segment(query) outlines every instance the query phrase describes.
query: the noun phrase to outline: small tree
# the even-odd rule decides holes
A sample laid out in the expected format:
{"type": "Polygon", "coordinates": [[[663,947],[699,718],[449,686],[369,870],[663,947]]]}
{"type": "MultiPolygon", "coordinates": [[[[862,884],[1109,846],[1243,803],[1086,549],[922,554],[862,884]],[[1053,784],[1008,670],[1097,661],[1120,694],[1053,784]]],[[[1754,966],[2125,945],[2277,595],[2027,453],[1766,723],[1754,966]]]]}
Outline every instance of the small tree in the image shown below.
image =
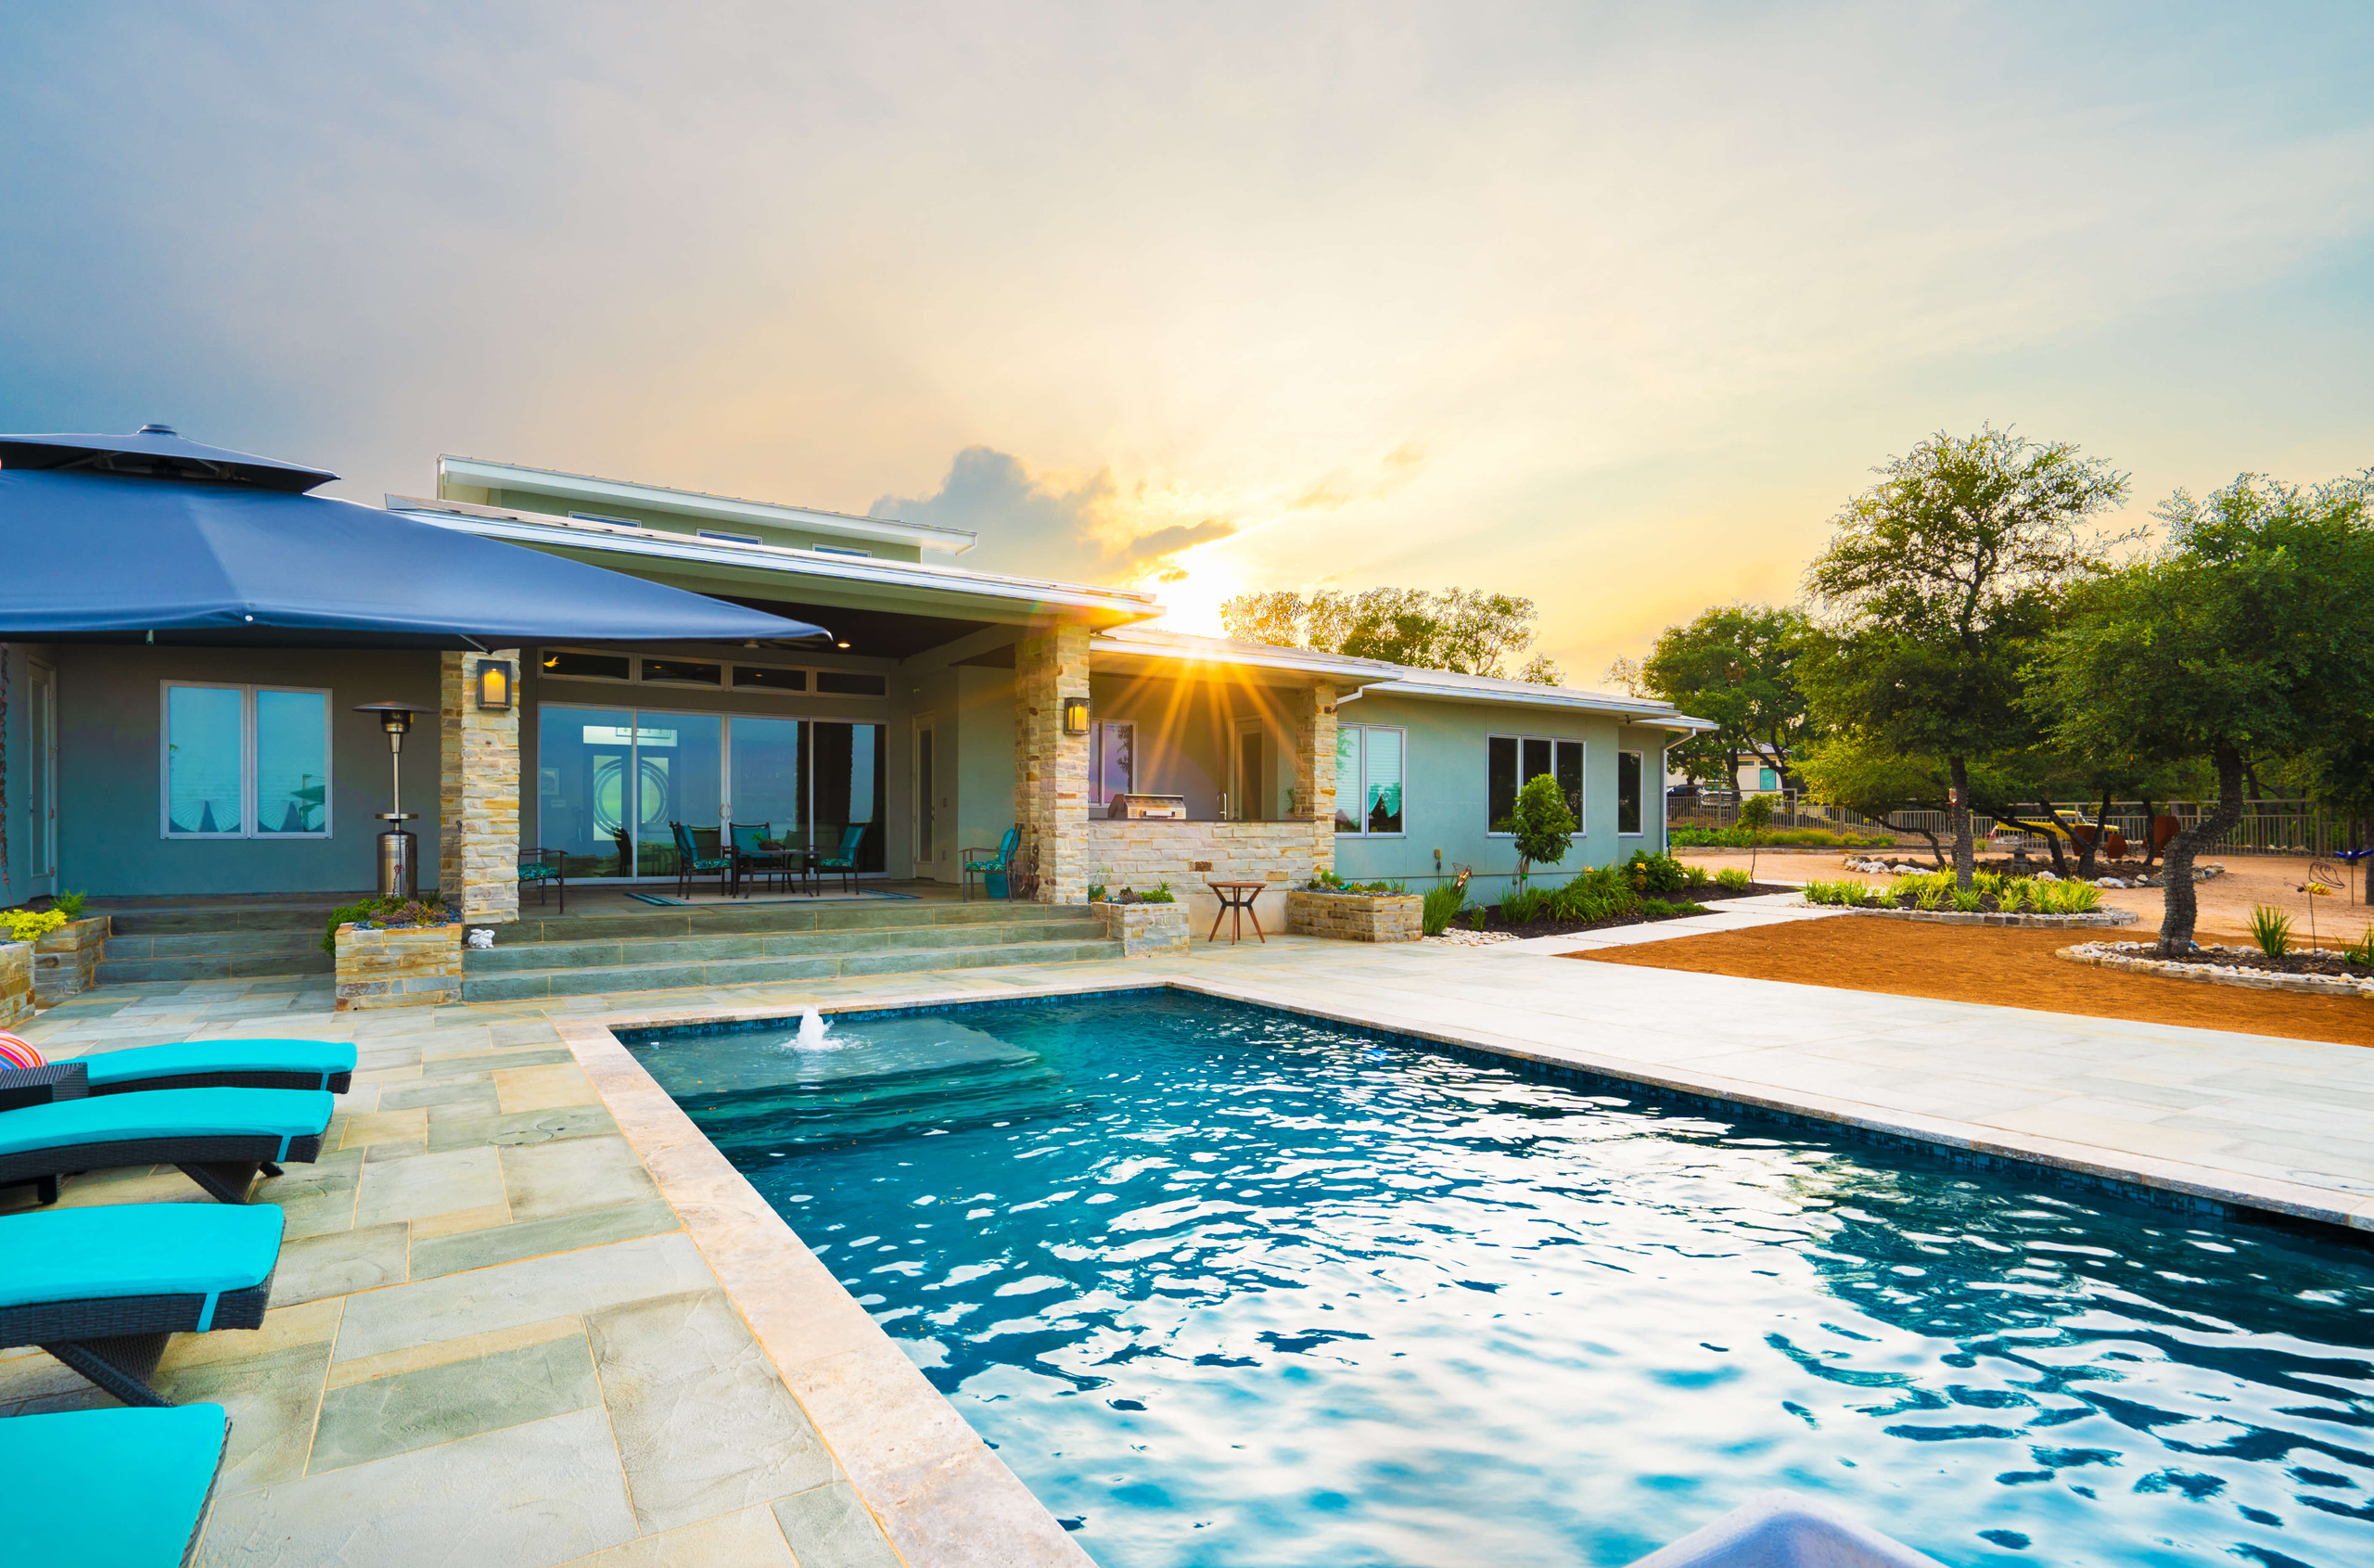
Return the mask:
{"type": "Polygon", "coordinates": [[[1544,773],[1530,779],[1520,790],[1512,817],[1518,858],[1517,881],[1521,886],[1526,883],[1532,862],[1552,863],[1561,860],[1570,848],[1577,823],[1554,776],[1544,773]]]}
{"type": "Polygon", "coordinates": [[[1774,806],[1772,797],[1766,795],[1756,795],[1742,800],[1739,811],[1739,822],[1746,830],[1751,849],[1750,880],[1754,881],[1757,857],[1756,852],[1772,820],[1774,806]]]}

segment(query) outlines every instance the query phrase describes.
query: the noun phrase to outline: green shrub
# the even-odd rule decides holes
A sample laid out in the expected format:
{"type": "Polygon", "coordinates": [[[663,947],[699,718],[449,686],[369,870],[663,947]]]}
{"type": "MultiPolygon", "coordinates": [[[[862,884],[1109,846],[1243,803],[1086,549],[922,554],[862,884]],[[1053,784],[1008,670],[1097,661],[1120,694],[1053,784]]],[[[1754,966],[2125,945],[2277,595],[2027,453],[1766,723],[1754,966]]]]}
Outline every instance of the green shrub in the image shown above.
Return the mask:
{"type": "Polygon", "coordinates": [[[2374,925],[2369,925],[2365,934],[2357,942],[2346,945],[2341,950],[2347,961],[2361,967],[2374,969],[2374,925]]]}
{"type": "Polygon", "coordinates": [[[1722,889],[1735,893],[1743,893],[1754,885],[1747,872],[1739,868],[1727,868],[1715,874],[1714,882],[1722,889]]]}
{"type": "Polygon", "coordinates": [[[1586,869],[1551,895],[1557,918],[1579,922],[1595,922],[1630,917],[1638,914],[1640,899],[1624,868],[1604,866],[1586,869]]]}
{"type": "Polygon", "coordinates": [[[1425,936],[1440,936],[1466,903],[1466,892],[1463,886],[1456,882],[1440,884],[1425,892],[1422,904],[1422,929],[1425,936]]]}
{"type": "Polygon", "coordinates": [[[1091,903],[1106,901],[1109,890],[1108,886],[1102,882],[1089,885],[1086,895],[1091,903]]]}
{"type": "Polygon", "coordinates": [[[1481,932],[1487,928],[1487,911],[1485,906],[1477,904],[1468,906],[1469,924],[1471,929],[1481,932]]]}
{"type": "Polygon", "coordinates": [[[1578,825],[1555,778],[1544,772],[1526,782],[1519,791],[1512,825],[1519,860],[1518,874],[1521,881],[1526,877],[1532,865],[1555,863],[1566,854],[1578,825]]]}
{"type": "Polygon", "coordinates": [[[1851,882],[1832,882],[1811,880],[1805,884],[1802,892],[1807,903],[1821,906],[1846,906],[1862,901],[1863,885],[1851,882]]]}
{"type": "Polygon", "coordinates": [[[1502,921],[1512,925],[1524,925],[1540,918],[1551,896],[1543,890],[1525,886],[1515,886],[1502,896],[1500,906],[1502,921]]]}
{"type": "Polygon", "coordinates": [[[69,921],[81,918],[88,895],[87,891],[75,891],[59,894],[53,899],[53,908],[69,921]]]}
{"type": "Polygon", "coordinates": [[[2089,885],[2076,881],[2035,885],[2036,902],[2040,912],[2066,914],[2091,912],[2101,906],[2100,890],[2089,885]]]}
{"type": "Polygon", "coordinates": [[[1170,904],[1176,902],[1176,897],[1167,881],[1158,882],[1155,888],[1140,895],[1142,901],[1150,904],[1170,904]]]}
{"type": "Polygon", "coordinates": [[[2252,909],[2248,923],[2251,937],[2264,954],[2270,957],[2281,957],[2287,950],[2292,921],[2289,914],[2273,906],[2258,905],[2252,909]]]}
{"type": "Polygon", "coordinates": [[[1940,909],[1953,889],[1937,886],[1931,880],[1924,878],[1914,892],[1915,908],[1926,911],[1935,911],[1940,909]]]}
{"type": "Polygon", "coordinates": [[[1680,891],[1692,884],[1689,872],[1678,860],[1667,854],[1654,854],[1638,849],[1624,865],[1625,875],[1635,891],[1653,895],[1664,895],[1680,891]]]}
{"type": "Polygon", "coordinates": [[[34,942],[65,924],[68,917],[57,910],[39,911],[19,909],[0,911],[0,924],[5,924],[7,940],[15,942],[34,942]]]}
{"type": "Polygon", "coordinates": [[[1950,896],[1955,911],[1962,912],[1978,912],[1982,911],[1983,894],[1974,887],[1969,890],[1952,889],[1950,896]]]}
{"type": "Polygon", "coordinates": [[[409,901],[401,899],[375,897],[332,911],[321,946],[323,951],[335,955],[335,937],[339,925],[351,923],[380,923],[393,924],[415,924],[435,923],[444,918],[445,907],[442,896],[432,893],[422,900],[409,901]]]}

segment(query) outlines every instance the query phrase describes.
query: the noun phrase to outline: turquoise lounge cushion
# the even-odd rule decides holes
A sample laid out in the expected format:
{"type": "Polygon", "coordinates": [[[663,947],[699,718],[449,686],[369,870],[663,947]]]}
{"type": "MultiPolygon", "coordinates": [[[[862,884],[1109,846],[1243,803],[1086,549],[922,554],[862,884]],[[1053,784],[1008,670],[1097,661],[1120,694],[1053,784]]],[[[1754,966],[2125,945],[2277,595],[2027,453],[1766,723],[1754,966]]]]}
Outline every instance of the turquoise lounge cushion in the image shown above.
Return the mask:
{"type": "Polygon", "coordinates": [[[0,1306],[148,1295],[215,1294],[253,1289],[270,1277],[280,1249],[285,1215],[274,1205],[150,1204],[46,1209],[0,1216],[0,1306]]]}
{"type": "Polygon", "coordinates": [[[80,1144],[185,1137],[256,1134],[280,1138],[283,1159],[290,1139],[323,1134],[335,1109],[335,1096],[321,1090],[199,1088],[114,1094],[25,1106],[0,1113],[0,1155],[80,1144]]]}
{"type": "Polygon", "coordinates": [[[12,1483],[0,1490],[0,1536],[11,1562],[77,1568],[167,1568],[183,1562],[201,1521],[225,1450],[229,1421],[222,1405],[197,1404],[167,1409],[108,1409],[9,1417],[0,1421],[0,1470],[12,1483]]]}
{"type": "Polygon", "coordinates": [[[353,1072],[358,1055],[352,1043],[286,1039],[239,1039],[173,1043],[97,1053],[79,1058],[88,1068],[89,1082],[95,1087],[138,1080],[213,1072],[300,1072],[319,1075],[323,1086],[331,1075],[353,1072]]]}

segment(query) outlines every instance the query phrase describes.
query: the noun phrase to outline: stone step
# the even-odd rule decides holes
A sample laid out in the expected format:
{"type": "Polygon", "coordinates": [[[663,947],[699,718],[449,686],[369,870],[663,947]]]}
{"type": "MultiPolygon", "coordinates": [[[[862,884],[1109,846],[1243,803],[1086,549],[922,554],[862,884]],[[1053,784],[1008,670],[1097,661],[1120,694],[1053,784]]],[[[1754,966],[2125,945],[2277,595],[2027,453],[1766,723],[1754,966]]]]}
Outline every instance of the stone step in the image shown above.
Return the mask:
{"type": "Polygon", "coordinates": [[[831,931],[944,925],[999,924],[1020,919],[1075,921],[1095,925],[1097,916],[1085,905],[1036,905],[982,899],[976,902],[887,899],[799,906],[756,903],[741,906],[652,907],[646,914],[547,915],[531,902],[521,908],[519,920],[495,926],[497,946],[590,939],[696,937],[768,932],[831,931]]]}
{"type": "Polygon", "coordinates": [[[503,943],[487,950],[465,950],[466,973],[503,973],[534,969],[652,964],[761,957],[795,958],[883,950],[936,950],[954,948],[1102,938],[1097,922],[1056,918],[926,925],[897,925],[820,931],[763,931],[689,936],[587,937],[535,943],[503,943]]]}
{"type": "Polygon", "coordinates": [[[464,974],[464,1001],[499,1001],[651,989],[663,989],[915,973],[1002,965],[1084,962],[1122,957],[1122,944],[1113,939],[1027,942],[932,949],[900,949],[796,957],[761,956],[643,964],[544,968],[464,974]]]}
{"type": "Polygon", "coordinates": [[[279,953],[318,952],[320,940],[327,930],[326,918],[302,930],[232,930],[131,936],[112,935],[105,941],[102,961],[160,960],[214,956],[250,957],[279,953]]]}
{"type": "Polygon", "coordinates": [[[333,958],[313,948],[300,951],[241,955],[215,954],[163,959],[116,960],[104,958],[97,964],[94,984],[101,986],[158,982],[241,978],[263,978],[287,975],[333,973],[333,958]]]}
{"type": "Polygon", "coordinates": [[[246,910],[218,909],[163,910],[121,912],[92,911],[111,914],[110,933],[114,937],[184,935],[205,935],[223,932],[312,931],[316,937],[325,928],[330,912],[353,899],[338,899],[311,904],[280,906],[246,910]]]}

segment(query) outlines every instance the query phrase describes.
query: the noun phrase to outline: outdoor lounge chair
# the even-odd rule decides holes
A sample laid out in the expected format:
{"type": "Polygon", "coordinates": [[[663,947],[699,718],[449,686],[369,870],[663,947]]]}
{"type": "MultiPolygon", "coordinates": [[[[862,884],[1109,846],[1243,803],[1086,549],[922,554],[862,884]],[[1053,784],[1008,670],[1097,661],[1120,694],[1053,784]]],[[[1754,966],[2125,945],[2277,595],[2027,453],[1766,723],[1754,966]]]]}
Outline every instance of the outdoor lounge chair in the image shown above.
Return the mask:
{"type": "Polygon", "coordinates": [[[719,879],[720,896],[724,895],[733,862],[731,856],[721,852],[704,855],[696,840],[696,832],[705,831],[714,835],[717,830],[696,830],[677,822],[670,824],[678,854],[678,893],[680,897],[690,897],[694,879],[700,874],[715,873],[719,879]]]}
{"type": "Polygon", "coordinates": [[[834,872],[840,873],[848,891],[857,891],[858,854],[872,823],[855,823],[844,828],[840,846],[836,853],[820,858],[816,864],[820,873],[834,872]]]}
{"type": "Polygon", "coordinates": [[[972,848],[961,851],[961,869],[964,897],[969,899],[972,881],[976,876],[982,877],[986,890],[988,877],[992,874],[1010,876],[1014,856],[1019,843],[1021,827],[1017,824],[1007,829],[996,849],[972,848]]]}
{"type": "Polygon", "coordinates": [[[164,1409],[98,1409],[0,1419],[0,1470],[21,1480],[0,1493],[0,1537],[23,1562],[89,1568],[168,1568],[189,1561],[225,1455],[230,1421],[222,1405],[198,1404],[164,1409]]]}
{"type": "Polygon", "coordinates": [[[538,886],[540,906],[545,901],[547,886],[557,888],[559,893],[558,906],[561,913],[566,913],[566,855],[563,851],[539,847],[531,847],[519,849],[517,860],[517,880],[523,884],[533,883],[538,886]]]}
{"type": "MultiPolygon", "coordinates": [[[[282,1039],[244,1039],[172,1043],[103,1052],[52,1065],[84,1069],[85,1094],[100,1096],[136,1091],[205,1088],[316,1090],[338,1093],[349,1090],[357,1052],[352,1043],[282,1039]]],[[[38,1069],[0,1069],[0,1092],[22,1080],[19,1076],[38,1069]]],[[[79,1097],[63,1091],[32,1098],[24,1103],[79,1097]]]]}
{"type": "Polygon", "coordinates": [[[0,1217],[0,1346],[36,1345],[128,1405],[165,1406],[150,1382],[171,1333],[261,1327],[281,1244],[285,1216],[275,1205],[232,1207],[177,1204],[139,1204],[63,1208],[0,1217]]]}
{"type": "Polygon", "coordinates": [[[59,1064],[65,1070],[46,1090],[58,1097],[0,1112],[0,1186],[37,1183],[42,1204],[57,1202],[58,1177],[87,1170],[172,1164],[223,1204],[243,1205],[258,1174],[279,1176],[281,1163],[314,1161],[335,1108],[332,1094],[320,1090],[199,1088],[91,1096],[77,1062],[59,1064]]]}

